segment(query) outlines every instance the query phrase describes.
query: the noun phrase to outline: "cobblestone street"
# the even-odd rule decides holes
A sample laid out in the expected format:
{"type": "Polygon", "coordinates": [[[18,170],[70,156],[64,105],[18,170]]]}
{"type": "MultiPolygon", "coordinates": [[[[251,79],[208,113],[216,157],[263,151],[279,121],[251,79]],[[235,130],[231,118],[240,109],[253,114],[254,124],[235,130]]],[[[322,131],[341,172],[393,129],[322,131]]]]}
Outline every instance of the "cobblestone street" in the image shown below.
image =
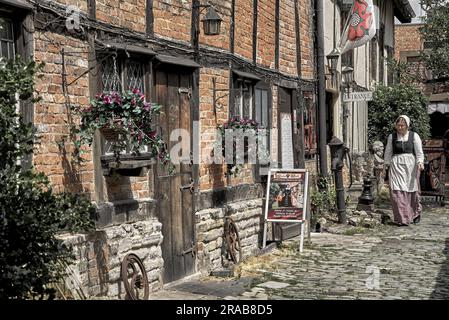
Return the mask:
{"type": "Polygon", "coordinates": [[[392,225],[382,225],[374,229],[367,229],[361,234],[346,235],[342,233],[312,233],[311,243],[306,242],[304,252],[300,255],[297,251],[297,241],[286,241],[282,247],[264,255],[249,259],[236,269],[236,278],[217,279],[211,278],[192,280],[178,284],[153,295],[151,299],[259,299],[267,300],[294,299],[449,299],[449,216],[447,207],[442,207],[435,205],[426,205],[420,224],[404,227],[399,227],[392,225]]]}

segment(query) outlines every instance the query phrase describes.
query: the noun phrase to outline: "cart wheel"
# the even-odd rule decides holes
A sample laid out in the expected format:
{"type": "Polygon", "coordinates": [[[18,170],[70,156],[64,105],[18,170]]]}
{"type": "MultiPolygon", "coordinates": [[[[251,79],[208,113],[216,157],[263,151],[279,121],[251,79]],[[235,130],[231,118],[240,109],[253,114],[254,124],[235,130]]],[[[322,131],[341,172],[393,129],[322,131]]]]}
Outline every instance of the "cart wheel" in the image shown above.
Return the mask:
{"type": "Polygon", "coordinates": [[[141,260],[137,255],[131,253],[126,255],[122,262],[121,267],[121,275],[124,285],[127,296],[127,299],[134,300],[148,300],[149,296],[149,286],[147,274],[144,266],[141,260]]]}

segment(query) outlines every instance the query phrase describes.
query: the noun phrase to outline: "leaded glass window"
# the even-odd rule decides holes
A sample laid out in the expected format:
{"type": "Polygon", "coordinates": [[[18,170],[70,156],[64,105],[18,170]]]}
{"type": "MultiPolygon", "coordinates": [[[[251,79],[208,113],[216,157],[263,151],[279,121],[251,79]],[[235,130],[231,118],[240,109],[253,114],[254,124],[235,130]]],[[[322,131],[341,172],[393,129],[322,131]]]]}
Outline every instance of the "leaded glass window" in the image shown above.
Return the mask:
{"type": "Polygon", "coordinates": [[[0,17],[0,57],[3,57],[7,59],[13,59],[15,55],[14,32],[13,28],[13,24],[11,20],[0,17]]]}

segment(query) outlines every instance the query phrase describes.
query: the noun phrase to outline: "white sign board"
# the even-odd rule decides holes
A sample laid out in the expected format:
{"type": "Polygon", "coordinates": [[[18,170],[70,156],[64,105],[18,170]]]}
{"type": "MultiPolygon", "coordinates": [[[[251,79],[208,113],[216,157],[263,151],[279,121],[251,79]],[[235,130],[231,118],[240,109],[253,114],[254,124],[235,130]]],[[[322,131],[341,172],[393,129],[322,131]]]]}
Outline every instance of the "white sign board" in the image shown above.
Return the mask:
{"type": "Polygon", "coordinates": [[[348,94],[346,93],[344,94],[343,99],[344,102],[363,101],[371,101],[372,99],[372,94],[374,94],[370,91],[364,91],[362,92],[352,92],[348,94]]]}
{"type": "Polygon", "coordinates": [[[292,132],[292,123],[291,114],[287,113],[281,113],[281,153],[282,169],[293,169],[294,165],[293,145],[292,132]]]}

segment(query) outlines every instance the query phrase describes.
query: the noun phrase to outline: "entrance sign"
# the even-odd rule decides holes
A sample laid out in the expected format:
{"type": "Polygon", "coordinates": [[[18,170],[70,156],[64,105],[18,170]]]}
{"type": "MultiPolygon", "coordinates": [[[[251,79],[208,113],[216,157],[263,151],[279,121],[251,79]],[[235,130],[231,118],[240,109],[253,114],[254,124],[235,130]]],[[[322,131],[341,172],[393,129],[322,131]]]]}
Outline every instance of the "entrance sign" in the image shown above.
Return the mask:
{"type": "Polygon", "coordinates": [[[307,170],[303,169],[270,169],[268,177],[266,196],[264,225],[263,244],[264,249],[266,245],[267,231],[267,222],[300,223],[301,228],[300,239],[300,251],[302,253],[304,236],[304,223],[306,222],[308,197],[308,178],[309,174],[307,170]]]}
{"type": "Polygon", "coordinates": [[[364,91],[360,92],[353,92],[344,94],[343,99],[344,102],[363,101],[371,101],[372,99],[373,92],[369,91],[364,91]]]}

